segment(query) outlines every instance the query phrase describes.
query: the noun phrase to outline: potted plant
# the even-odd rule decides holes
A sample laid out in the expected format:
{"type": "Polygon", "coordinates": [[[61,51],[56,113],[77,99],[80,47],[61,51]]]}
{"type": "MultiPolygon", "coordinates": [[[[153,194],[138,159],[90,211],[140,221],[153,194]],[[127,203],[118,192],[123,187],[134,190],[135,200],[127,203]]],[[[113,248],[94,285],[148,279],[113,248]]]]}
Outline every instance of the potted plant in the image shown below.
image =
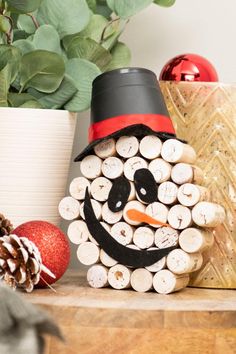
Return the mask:
{"type": "MultiPolygon", "coordinates": [[[[89,109],[92,81],[101,72],[128,65],[130,61],[130,52],[124,43],[119,42],[119,38],[129,18],[153,2],[152,0],[137,0],[133,1],[119,0],[0,0],[0,160],[1,164],[0,187],[0,208],[16,225],[26,220],[35,219],[44,219],[54,223],[58,222],[57,204],[63,195],[66,184],[76,122],[76,114],[71,112],[80,112],[89,109]]],[[[166,6],[172,5],[175,0],[156,0],[155,3],[166,6]]]]}

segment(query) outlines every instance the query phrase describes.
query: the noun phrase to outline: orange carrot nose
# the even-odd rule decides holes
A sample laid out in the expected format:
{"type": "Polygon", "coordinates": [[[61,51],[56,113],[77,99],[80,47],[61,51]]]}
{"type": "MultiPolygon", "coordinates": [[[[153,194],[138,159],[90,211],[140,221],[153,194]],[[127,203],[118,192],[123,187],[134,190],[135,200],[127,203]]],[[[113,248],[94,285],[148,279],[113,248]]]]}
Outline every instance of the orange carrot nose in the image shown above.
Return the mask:
{"type": "Polygon", "coordinates": [[[128,217],[130,220],[142,223],[143,222],[148,224],[152,224],[164,226],[170,226],[167,224],[157,220],[150,216],[138,210],[134,209],[128,209],[126,213],[128,217]]]}

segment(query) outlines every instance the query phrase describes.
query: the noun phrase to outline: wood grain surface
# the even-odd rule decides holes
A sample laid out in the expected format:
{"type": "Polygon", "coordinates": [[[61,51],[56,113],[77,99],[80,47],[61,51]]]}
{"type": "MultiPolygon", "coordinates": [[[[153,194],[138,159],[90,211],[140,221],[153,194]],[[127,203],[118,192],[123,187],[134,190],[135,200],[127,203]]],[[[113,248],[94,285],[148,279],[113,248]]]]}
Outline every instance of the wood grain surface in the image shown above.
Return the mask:
{"type": "Polygon", "coordinates": [[[91,288],[87,285],[85,273],[78,273],[69,271],[54,287],[56,293],[49,289],[37,289],[31,294],[23,294],[26,299],[48,311],[60,326],[66,342],[62,343],[53,338],[49,338],[46,354],[104,354],[188,354],[210,354],[236,354],[236,291],[232,290],[201,289],[187,288],[179,292],[168,295],[162,295],[150,292],[146,293],[139,293],[130,290],[96,289],[91,288]]]}

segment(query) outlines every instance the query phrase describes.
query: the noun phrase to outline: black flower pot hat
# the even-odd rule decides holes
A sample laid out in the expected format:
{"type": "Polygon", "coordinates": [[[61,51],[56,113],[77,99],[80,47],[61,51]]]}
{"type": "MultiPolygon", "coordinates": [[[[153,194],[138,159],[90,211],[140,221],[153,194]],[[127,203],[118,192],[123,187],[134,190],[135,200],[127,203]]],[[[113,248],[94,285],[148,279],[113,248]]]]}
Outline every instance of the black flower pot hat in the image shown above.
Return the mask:
{"type": "Polygon", "coordinates": [[[154,135],[159,137],[163,140],[171,138],[176,138],[175,131],[167,109],[155,74],[150,70],[143,68],[123,68],[103,73],[96,78],[93,83],[91,107],[91,123],[89,129],[89,144],[74,160],[79,161],[92,152],[94,147],[99,143],[110,138],[118,138],[125,135],[140,137],[147,135],[154,135]]]}

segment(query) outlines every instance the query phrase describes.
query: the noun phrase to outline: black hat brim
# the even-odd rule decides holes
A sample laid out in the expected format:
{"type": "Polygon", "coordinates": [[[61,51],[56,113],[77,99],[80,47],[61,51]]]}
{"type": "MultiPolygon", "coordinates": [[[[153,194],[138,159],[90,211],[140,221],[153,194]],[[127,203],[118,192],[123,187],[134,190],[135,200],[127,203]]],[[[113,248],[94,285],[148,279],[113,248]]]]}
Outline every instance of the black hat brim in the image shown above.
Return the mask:
{"type": "Polygon", "coordinates": [[[134,124],[136,125],[131,125],[122,129],[119,130],[103,138],[98,139],[90,143],[74,160],[76,162],[80,161],[91,153],[96,145],[103,141],[113,138],[115,139],[125,135],[130,136],[135,136],[141,138],[147,135],[154,135],[158,137],[162,140],[164,141],[168,139],[175,139],[180,140],[180,141],[185,143],[185,141],[175,138],[177,137],[173,134],[166,133],[153,131],[152,129],[147,126],[143,124],[134,124]]]}

